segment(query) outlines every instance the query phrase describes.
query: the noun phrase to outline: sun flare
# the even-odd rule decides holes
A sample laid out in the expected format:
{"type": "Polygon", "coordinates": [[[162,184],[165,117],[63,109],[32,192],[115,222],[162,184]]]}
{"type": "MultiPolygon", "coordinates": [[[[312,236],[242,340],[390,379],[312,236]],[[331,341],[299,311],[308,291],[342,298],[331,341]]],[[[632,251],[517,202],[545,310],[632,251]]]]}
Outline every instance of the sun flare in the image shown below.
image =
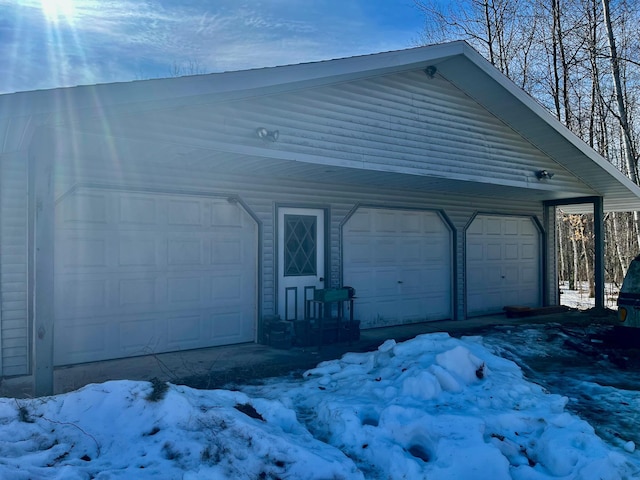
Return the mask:
{"type": "Polygon", "coordinates": [[[51,22],[57,22],[62,18],[69,20],[73,18],[74,12],[74,0],[41,0],[42,11],[46,19],[51,22]]]}

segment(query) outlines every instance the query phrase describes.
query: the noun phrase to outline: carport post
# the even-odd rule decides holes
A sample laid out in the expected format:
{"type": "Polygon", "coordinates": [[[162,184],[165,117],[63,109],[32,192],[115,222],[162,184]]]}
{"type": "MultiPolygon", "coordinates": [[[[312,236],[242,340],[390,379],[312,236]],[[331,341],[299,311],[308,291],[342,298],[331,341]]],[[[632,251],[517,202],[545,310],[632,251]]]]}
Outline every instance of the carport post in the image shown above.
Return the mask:
{"type": "Polygon", "coordinates": [[[605,282],[604,259],[604,222],[603,197],[594,197],[593,202],[594,224],[594,243],[595,249],[594,268],[595,308],[599,310],[604,309],[605,305],[604,299],[605,297],[605,282]]]}
{"type": "Polygon", "coordinates": [[[34,326],[33,337],[33,364],[34,390],[35,396],[43,396],[52,395],[54,382],[53,369],[53,336],[54,294],[53,290],[54,258],[54,221],[55,211],[53,173],[51,155],[41,151],[31,152],[30,161],[30,181],[32,205],[33,231],[33,280],[34,284],[33,313],[34,326]]]}

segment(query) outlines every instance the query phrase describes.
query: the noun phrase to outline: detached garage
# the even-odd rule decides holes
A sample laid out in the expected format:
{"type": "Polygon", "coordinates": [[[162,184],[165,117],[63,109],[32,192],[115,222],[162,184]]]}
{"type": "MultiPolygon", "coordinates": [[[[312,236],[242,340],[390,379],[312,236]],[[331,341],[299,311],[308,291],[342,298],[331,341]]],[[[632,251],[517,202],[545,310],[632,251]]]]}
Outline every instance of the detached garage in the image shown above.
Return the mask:
{"type": "Polygon", "coordinates": [[[640,210],[640,189],[568,130],[463,41],[408,50],[281,67],[0,95],[0,375],[32,377],[38,394],[52,392],[54,367],[155,353],[264,341],[266,318],[304,321],[308,299],[320,288],[355,288],[355,316],[364,328],[448,319],[457,320],[499,312],[505,304],[544,306],[558,304],[555,256],[555,207],[568,204],[575,211],[596,213],[596,305],[604,300],[602,212],[640,210]]]}

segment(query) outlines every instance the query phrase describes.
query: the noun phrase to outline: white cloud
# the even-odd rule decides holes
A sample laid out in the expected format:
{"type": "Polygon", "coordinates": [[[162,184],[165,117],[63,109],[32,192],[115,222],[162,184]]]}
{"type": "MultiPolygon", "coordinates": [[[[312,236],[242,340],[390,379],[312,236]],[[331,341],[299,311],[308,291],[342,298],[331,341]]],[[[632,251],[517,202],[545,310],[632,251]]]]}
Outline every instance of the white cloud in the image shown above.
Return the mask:
{"type": "Polygon", "coordinates": [[[211,2],[204,0],[162,1],[110,0],[74,0],[72,14],[55,22],[47,22],[40,8],[40,0],[23,0],[18,4],[12,1],[0,0],[0,56],[10,60],[0,67],[0,92],[101,82],[120,81],[170,75],[172,65],[194,61],[202,71],[221,71],[304,62],[406,47],[416,35],[419,21],[407,26],[381,24],[385,19],[383,10],[409,8],[396,0],[361,0],[353,1],[325,0],[301,4],[298,0],[275,0],[253,1],[222,0],[211,2]]]}

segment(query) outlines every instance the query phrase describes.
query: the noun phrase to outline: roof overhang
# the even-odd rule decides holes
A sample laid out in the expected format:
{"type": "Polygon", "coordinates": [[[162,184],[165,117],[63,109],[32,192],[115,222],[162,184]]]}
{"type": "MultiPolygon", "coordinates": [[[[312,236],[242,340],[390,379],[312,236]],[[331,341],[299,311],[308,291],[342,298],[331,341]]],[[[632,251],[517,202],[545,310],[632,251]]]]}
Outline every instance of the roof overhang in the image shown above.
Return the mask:
{"type": "MultiPolygon", "coordinates": [[[[544,152],[604,198],[604,207],[606,211],[631,211],[640,209],[640,188],[608,161],[589,146],[554,117],[548,111],[505,76],[466,43],[462,43],[463,54],[444,59],[438,63],[438,71],[447,79],[544,152]]],[[[589,206],[564,207],[572,211],[591,211],[589,206]]]]}
{"type": "MultiPolygon", "coordinates": [[[[33,128],[34,118],[41,124],[71,128],[82,123],[87,118],[104,118],[124,112],[143,111],[204,103],[211,103],[291,91],[420,69],[434,66],[437,73],[461,90],[579,179],[591,190],[604,198],[604,209],[610,211],[625,211],[640,210],[640,188],[570,131],[537,102],[495,68],[465,42],[460,41],[405,50],[303,64],[184,77],[76,87],[0,95],[0,127],[16,118],[25,119],[20,123],[33,128]]],[[[550,199],[562,198],[562,193],[554,192],[550,199]]],[[[589,211],[588,206],[576,205],[577,210],[589,211]]],[[[566,192],[565,198],[571,198],[576,193],[566,192]]]]}

